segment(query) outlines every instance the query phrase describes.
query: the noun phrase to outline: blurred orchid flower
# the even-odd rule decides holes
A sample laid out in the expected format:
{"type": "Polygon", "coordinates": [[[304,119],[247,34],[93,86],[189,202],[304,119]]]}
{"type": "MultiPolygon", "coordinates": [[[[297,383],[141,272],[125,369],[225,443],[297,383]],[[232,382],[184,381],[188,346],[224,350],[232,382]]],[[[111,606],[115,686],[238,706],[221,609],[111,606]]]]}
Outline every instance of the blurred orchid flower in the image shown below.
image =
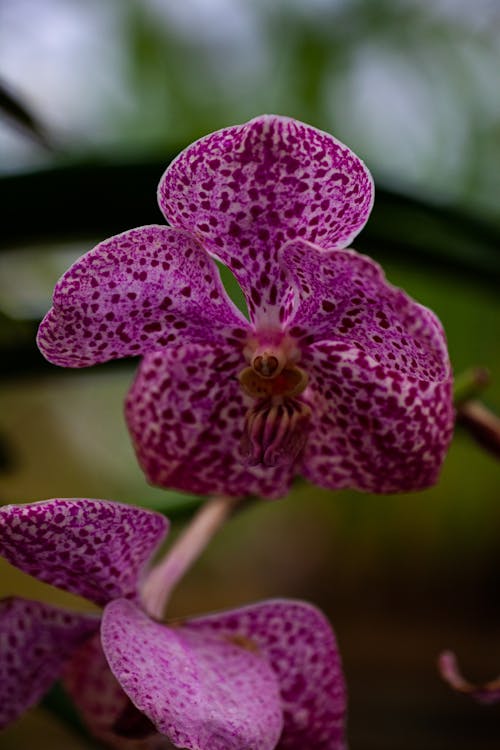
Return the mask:
{"type": "Polygon", "coordinates": [[[61,366],[82,367],[129,355],[143,355],[137,378],[127,398],[126,415],[140,463],[151,483],[202,494],[282,496],[296,473],[323,487],[334,489],[348,487],[377,492],[410,491],[435,483],[452,434],[451,372],[444,333],[435,315],[389,284],[378,264],[346,247],[366,223],[373,203],[373,182],[367,169],[356,155],[332,136],[289,118],[270,115],[212,133],[188,147],[169,165],[158,186],[159,206],[172,227],[154,225],[130,230],[103,242],[75,263],[56,285],[53,306],[40,326],[38,344],[48,360],[61,366]],[[250,320],[242,315],[226,295],[213,257],[231,269],[245,295],[250,320]]]}
{"type": "Polygon", "coordinates": [[[14,597],[0,602],[0,727],[4,727],[37,702],[60,676],[93,734],[113,747],[153,750],[172,746],[198,750],[258,750],[318,748],[344,750],[345,687],[335,637],[326,619],[317,609],[301,601],[271,600],[234,610],[165,625],[155,616],[158,601],[166,599],[157,589],[160,570],[167,590],[177,579],[184,562],[177,556],[150,569],[151,558],[166,535],[169,523],[162,515],[136,507],[92,499],[57,499],[20,506],[5,506],[0,509],[0,552],[11,564],[45,582],[81,596],[104,608],[101,616],[67,611],[37,602],[14,597]]]}
{"type": "Polygon", "coordinates": [[[446,682],[456,691],[470,696],[480,703],[487,704],[491,704],[500,702],[500,677],[482,684],[474,684],[465,679],[460,671],[455,654],[450,651],[445,651],[440,654],[438,661],[438,667],[442,678],[446,682]]]}

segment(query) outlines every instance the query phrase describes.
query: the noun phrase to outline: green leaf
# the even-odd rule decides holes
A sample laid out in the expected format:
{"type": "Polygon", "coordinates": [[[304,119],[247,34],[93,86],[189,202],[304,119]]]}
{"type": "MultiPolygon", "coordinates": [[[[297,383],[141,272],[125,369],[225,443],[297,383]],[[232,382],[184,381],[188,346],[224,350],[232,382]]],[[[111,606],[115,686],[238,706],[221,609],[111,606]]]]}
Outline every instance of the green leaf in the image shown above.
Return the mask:
{"type": "Polygon", "coordinates": [[[39,145],[48,150],[53,150],[54,147],[45,129],[28,107],[4,82],[0,81],[0,111],[14,127],[39,145]]]}

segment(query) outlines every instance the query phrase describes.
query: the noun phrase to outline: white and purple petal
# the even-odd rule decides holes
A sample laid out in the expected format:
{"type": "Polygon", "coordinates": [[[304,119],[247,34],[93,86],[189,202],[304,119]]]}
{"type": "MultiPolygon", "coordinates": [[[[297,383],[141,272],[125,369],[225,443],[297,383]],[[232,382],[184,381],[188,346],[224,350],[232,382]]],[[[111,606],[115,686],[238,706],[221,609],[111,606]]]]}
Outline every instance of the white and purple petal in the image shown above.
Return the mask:
{"type": "Polygon", "coordinates": [[[62,277],[55,288],[52,308],[41,323],[37,341],[44,356],[54,364],[69,367],[83,367],[118,358],[142,354],[182,341],[200,341],[218,344],[227,338],[244,337],[248,323],[226,295],[214,262],[195,239],[187,233],[164,226],[153,225],[130,230],[104,241],[78,260],[62,277]]]}
{"type": "Polygon", "coordinates": [[[99,628],[99,617],[67,611],[38,602],[17,598],[10,598],[0,601],[0,729],[16,719],[29,708],[39,701],[61,674],[65,663],[76,649],[99,628]]]}
{"type": "Polygon", "coordinates": [[[500,702],[500,677],[482,684],[474,684],[465,679],[459,668],[455,654],[450,651],[446,651],[440,654],[438,662],[438,667],[442,678],[456,691],[471,697],[481,704],[492,704],[500,702]]]}
{"type": "Polygon", "coordinates": [[[74,654],[64,668],[63,677],[64,686],[77,708],[84,722],[92,734],[108,746],[121,750],[166,750],[172,746],[166,738],[159,734],[146,716],[135,707],[123,690],[112,673],[103,652],[99,634],[84,643],[74,654]]]}
{"type": "Polygon", "coordinates": [[[303,349],[313,341],[327,340],[346,343],[370,355],[378,364],[406,375],[413,375],[424,381],[437,382],[449,379],[451,371],[444,331],[439,321],[431,311],[414,301],[402,290],[391,285],[386,279],[381,267],[371,259],[352,250],[325,251],[309,243],[294,241],[282,249],[281,262],[288,270],[296,296],[294,313],[290,317],[287,330],[303,349]]]}
{"type": "Polygon", "coordinates": [[[334,634],[328,621],[320,611],[305,602],[286,600],[271,600],[230,611],[188,620],[183,629],[204,633],[208,632],[254,649],[269,662],[279,680],[284,721],[283,733],[277,746],[278,750],[301,750],[312,748],[316,750],[345,750],[344,728],[346,709],[346,691],[339,653],[334,634]]]}
{"type": "Polygon", "coordinates": [[[141,467],[151,483],[199,494],[222,494],[239,497],[251,494],[272,498],[286,494],[294,471],[290,466],[272,468],[259,466],[249,467],[244,465],[240,448],[246,411],[253,401],[242,393],[236,375],[247,365],[240,350],[226,347],[186,345],[147,355],[141,362],[138,373],[126,399],[126,417],[141,467]]]}
{"type": "Polygon", "coordinates": [[[138,709],[147,715],[160,732],[168,736],[175,746],[196,750],[274,750],[282,730],[282,715],[278,683],[274,671],[263,657],[231,641],[208,632],[201,632],[182,627],[172,628],[152,620],[132,603],[125,600],[115,600],[104,609],[101,633],[104,652],[115,677],[138,709]]]}
{"type": "Polygon", "coordinates": [[[316,243],[325,248],[346,247],[367,221],[373,202],[373,184],[370,174],[360,159],[347,147],[328,134],[291,118],[265,114],[244,124],[217,131],[192,144],[175,159],[163,175],[158,190],[159,205],[171,225],[191,231],[208,250],[229,266],[242,286],[253,320],[276,323],[285,316],[287,281],[277,261],[276,252],[286,242],[297,237],[316,243]]]}
{"type": "Polygon", "coordinates": [[[77,498],[79,499],[56,499],[21,505],[8,505],[0,508],[0,553],[13,565],[42,581],[84,597],[98,604],[104,604],[116,597],[135,597],[145,567],[152,555],[167,533],[168,521],[159,513],[128,505],[102,500],[77,498]]]}
{"type": "Polygon", "coordinates": [[[301,459],[301,474],[317,485],[331,489],[351,488],[381,493],[411,491],[425,488],[436,482],[452,436],[454,419],[451,378],[428,380],[386,367],[361,350],[340,342],[324,341],[310,346],[307,351],[310,384],[305,396],[312,412],[309,437],[301,459]]]}

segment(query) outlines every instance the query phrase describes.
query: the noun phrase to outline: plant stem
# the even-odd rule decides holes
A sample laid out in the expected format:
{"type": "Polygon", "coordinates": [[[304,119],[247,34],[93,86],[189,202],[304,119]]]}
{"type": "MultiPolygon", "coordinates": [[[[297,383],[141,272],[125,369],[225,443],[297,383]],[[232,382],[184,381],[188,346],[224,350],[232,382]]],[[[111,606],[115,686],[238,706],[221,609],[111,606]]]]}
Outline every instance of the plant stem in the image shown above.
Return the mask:
{"type": "Polygon", "coordinates": [[[457,422],[465,428],[485,450],[498,459],[500,459],[500,418],[492,412],[483,404],[476,400],[470,400],[459,407],[457,414],[457,422]]]}
{"type": "Polygon", "coordinates": [[[462,372],[455,377],[454,388],[454,402],[456,407],[460,406],[465,402],[478,396],[490,383],[490,373],[486,368],[477,366],[468,369],[462,372]]]}
{"type": "Polygon", "coordinates": [[[200,509],[189,524],[181,533],[162,561],[151,569],[142,587],[142,602],[147,612],[153,617],[162,619],[168,601],[175,586],[200,555],[218,530],[230,516],[240,500],[236,498],[221,496],[208,500],[200,509]]]}

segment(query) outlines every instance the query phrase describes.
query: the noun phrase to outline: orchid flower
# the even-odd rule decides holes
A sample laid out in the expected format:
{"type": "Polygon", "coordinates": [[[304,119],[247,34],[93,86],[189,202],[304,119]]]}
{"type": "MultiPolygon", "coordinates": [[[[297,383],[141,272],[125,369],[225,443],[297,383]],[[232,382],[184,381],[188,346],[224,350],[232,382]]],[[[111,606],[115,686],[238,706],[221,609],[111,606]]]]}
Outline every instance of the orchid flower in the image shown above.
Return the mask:
{"type": "Polygon", "coordinates": [[[0,509],[0,553],[13,565],[45,582],[81,596],[103,607],[102,616],[68,611],[18,597],[0,601],[0,728],[11,722],[39,700],[60,676],[93,734],[113,747],[152,750],[174,746],[196,750],[301,750],[305,747],[344,750],[345,689],[335,637],[323,614],[309,604],[291,600],[269,600],[231,611],[165,624],[159,619],[170,590],[230,508],[228,498],[213,498],[202,510],[164,559],[151,568],[151,559],[166,535],[169,523],[161,514],[135,507],[93,499],[58,499],[18,506],[5,506],[0,509]]]}
{"type": "Polygon", "coordinates": [[[212,133],[188,147],[170,165],[159,182],[158,205],[171,226],[152,225],[126,231],[99,244],[70,268],[55,287],[53,306],[40,326],[38,344],[46,358],[60,366],[82,367],[129,355],[143,355],[139,372],[127,398],[126,417],[143,470],[151,483],[198,493],[218,492],[239,497],[248,493],[274,498],[286,493],[296,473],[330,490],[348,487],[377,492],[408,491],[427,487],[436,481],[452,432],[451,373],[444,332],[436,316],[387,282],[379,265],[347,247],[366,223],[373,203],[373,183],[367,168],[351,150],[330,135],[293,119],[270,115],[212,133]],[[214,258],[227,266],[239,282],[248,306],[249,320],[234,306],[222,286],[214,258]]]}

